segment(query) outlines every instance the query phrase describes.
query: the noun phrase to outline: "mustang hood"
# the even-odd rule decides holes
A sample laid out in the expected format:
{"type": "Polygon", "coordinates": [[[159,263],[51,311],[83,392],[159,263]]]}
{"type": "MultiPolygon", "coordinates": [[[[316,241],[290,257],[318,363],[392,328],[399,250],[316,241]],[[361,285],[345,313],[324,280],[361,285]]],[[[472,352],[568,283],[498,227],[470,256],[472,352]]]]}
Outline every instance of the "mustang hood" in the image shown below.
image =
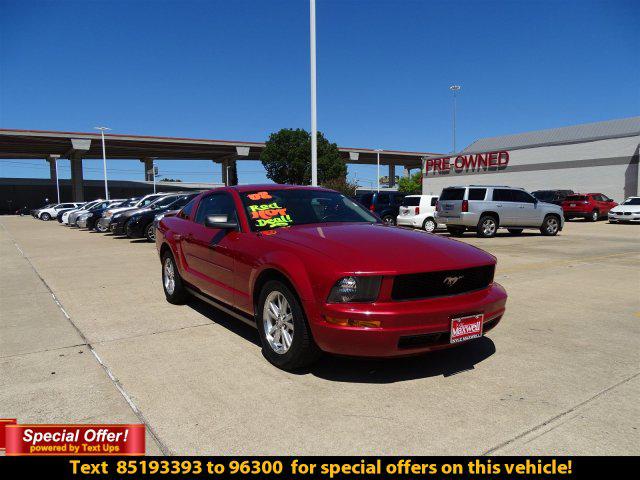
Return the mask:
{"type": "Polygon", "coordinates": [[[275,242],[298,245],[322,254],[346,271],[357,273],[380,273],[388,275],[440,270],[459,269],[495,263],[495,257],[477,248],[458,241],[420,232],[377,224],[355,223],[335,223],[297,226],[277,229],[273,235],[266,237],[275,242]]]}

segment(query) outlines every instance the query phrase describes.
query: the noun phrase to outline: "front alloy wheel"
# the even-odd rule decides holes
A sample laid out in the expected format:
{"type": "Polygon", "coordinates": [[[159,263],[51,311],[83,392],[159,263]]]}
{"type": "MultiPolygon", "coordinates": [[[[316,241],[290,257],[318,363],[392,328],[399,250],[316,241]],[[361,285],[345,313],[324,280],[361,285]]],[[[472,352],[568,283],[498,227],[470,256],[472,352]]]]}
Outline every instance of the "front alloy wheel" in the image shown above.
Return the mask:
{"type": "Polygon", "coordinates": [[[265,358],[274,365],[285,370],[297,370],[309,365],[317,359],[321,353],[314,341],[304,312],[297,296],[288,285],[278,280],[270,280],[265,283],[261,290],[256,311],[256,320],[265,358]]]}
{"type": "Polygon", "coordinates": [[[294,336],[293,314],[289,303],[282,293],[278,291],[273,291],[267,296],[263,310],[263,326],[266,339],[273,351],[279,354],[283,354],[287,352],[291,346],[294,336]]]}
{"type": "Polygon", "coordinates": [[[383,223],[386,225],[392,226],[395,225],[395,221],[393,216],[387,215],[382,218],[383,223]]]}

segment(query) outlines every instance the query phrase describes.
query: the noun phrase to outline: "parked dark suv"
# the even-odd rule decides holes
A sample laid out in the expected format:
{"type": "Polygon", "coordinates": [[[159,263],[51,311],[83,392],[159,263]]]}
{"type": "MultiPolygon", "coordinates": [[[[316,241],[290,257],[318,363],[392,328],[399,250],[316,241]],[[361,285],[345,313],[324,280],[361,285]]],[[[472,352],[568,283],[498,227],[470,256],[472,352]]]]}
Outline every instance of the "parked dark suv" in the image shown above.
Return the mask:
{"type": "Polygon", "coordinates": [[[393,191],[383,191],[379,192],[366,192],[357,194],[356,199],[366,208],[380,216],[383,222],[388,225],[395,225],[397,216],[399,215],[399,208],[402,204],[404,198],[406,194],[393,191]]]}
{"type": "Polygon", "coordinates": [[[574,194],[574,190],[540,190],[536,191],[533,191],[532,194],[536,199],[542,202],[555,204],[561,206],[563,201],[565,200],[568,195],[574,194]]]}

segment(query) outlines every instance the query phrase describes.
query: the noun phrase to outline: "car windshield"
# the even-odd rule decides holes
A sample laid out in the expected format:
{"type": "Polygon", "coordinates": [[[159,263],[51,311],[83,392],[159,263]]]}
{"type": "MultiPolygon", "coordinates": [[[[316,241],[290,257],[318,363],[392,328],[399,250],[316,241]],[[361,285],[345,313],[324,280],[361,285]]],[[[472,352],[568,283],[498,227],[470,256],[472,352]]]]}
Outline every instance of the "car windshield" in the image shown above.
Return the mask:
{"type": "Polygon", "coordinates": [[[119,204],[118,207],[127,207],[135,205],[138,201],[140,199],[128,199],[130,200],[126,200],[119,204]]]}
{"type": "Polygon", "coordinates": [[[623,205],[640,205],[640,197],[636,197],[634,198],[630,198],[624,201],[623,205]]]}
{"type": "Polygon", "coordinates": [[[378,218],[347,197],[339,193],[332,191],[297,189],[267,190],[240,193],[252,231],[260,231],[283,227],[321,223],[338,223],[347,222],[370,223],[379,223],[378,218]]]}
{"type": "Polygon", "coordinates": [[[178,196],[166,196],[168,197],[163,197],[159,199],[151,204],[152,208],[162,208],[169,205],[177,200],[178,196]]]}

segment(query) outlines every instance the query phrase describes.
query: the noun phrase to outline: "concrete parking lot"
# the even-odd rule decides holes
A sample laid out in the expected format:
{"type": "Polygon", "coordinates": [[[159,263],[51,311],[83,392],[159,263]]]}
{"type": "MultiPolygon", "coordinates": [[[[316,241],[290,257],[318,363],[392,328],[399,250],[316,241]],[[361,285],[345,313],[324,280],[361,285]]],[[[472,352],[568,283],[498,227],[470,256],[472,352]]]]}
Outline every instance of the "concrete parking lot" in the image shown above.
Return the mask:
{"type": "Polygon", "coordinates": [[[640,454],[640,226],[572,221],[558,237],[548,238],[534,231],[515,238],[504,233],[493,239],[478,239],[469,234],[462,240],[481,247],[498,257],[497,281],[505,286],[510,296],[504,320],[490,335],[458,349],[407,359],[380,361],[326,357],[309,372],[294,374],[279,371],[262,358],[256,331],[197,301],[178,307],[165,302],[160,280],[160,265],[153,245],[64,227],[56,222],[41,222],[29,217],[0,217],[0,417],[18,418],[19,422],[78,423],[112,422],[147,423],[147,449],[149,453],[186,454],[640,454]]]}

